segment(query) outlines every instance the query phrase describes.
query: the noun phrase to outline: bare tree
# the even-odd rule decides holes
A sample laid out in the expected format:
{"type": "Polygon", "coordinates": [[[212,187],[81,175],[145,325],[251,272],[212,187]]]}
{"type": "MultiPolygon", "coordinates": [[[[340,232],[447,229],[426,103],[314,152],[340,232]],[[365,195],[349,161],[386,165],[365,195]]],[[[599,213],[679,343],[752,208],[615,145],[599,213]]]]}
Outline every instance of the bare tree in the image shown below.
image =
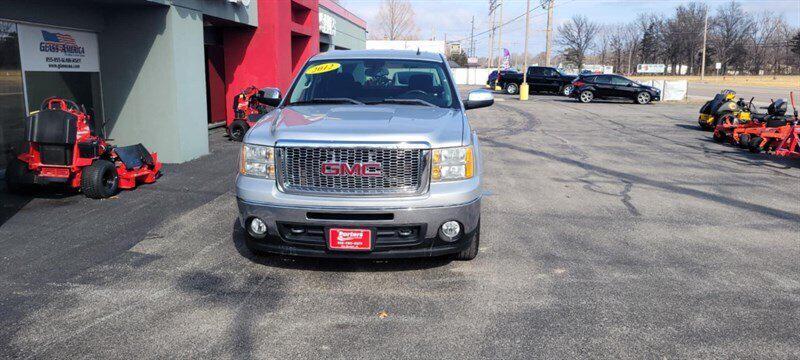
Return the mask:
{"type": "Polygon", "coordinates": [[[731,67],[736,68],[744,65],[746,58],[746,42],[752,30],[753,24],[752,17],[742,9],[741,5],[735,1],[731,1],[729,4],[720,6],[713,20],[711,28],[711,44],[715,51],[717,61],[722,63],[722,70],[725,74],[731,67]]]}
{"type": "Polygon", "coordinates": [[[418,30],[414,21],[415,14],[411,3],[407,0],[383,0],[383,1],[376,17],[376,21],[378,29],[377,37],[389,40],[406,40],[415,37],[418,30]]]}
{"type": "Polygon", "coordinates": [[[583,67],[586,56],[588,51],[593,48],[594,41],[600,28],[599,24],[589,21],[586,16],[576,15],[568,22],[559,26],[557,31],[558,33],[557,42],[562,48],[561,52],[566,61],[570,62],[577,66],[579,70],[583,67]]]}

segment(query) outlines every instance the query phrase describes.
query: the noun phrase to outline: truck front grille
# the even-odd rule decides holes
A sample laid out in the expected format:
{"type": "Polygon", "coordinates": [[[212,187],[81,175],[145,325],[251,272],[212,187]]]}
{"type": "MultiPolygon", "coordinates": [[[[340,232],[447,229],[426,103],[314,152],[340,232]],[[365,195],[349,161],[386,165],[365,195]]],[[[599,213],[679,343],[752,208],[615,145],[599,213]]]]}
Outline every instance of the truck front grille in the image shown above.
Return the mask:
{"type": "Polygon", "coordinates": [[[290,193],[310,193],[340,195],[410,195],[422,193],[427,190],[428,170],[427,164],[429,151],[422,149],[353,148],[321,147],[277,147],[278,180],[283,191],[290,193]],[[364,164],[376,164],[380,164],[380,174],[371,176],[343,171],[338,175],[324,174],[323,164],[342,166],[346,165],[346,169],[352,170],[364,164]]]}

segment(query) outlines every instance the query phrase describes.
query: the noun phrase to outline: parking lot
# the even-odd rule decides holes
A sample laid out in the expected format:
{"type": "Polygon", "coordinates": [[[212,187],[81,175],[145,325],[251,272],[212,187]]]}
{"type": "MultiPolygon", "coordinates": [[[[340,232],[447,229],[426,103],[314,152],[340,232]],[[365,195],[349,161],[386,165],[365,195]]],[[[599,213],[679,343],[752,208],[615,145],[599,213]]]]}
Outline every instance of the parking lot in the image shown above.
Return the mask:
{"type": "Polygon", "coordinates": [[[535,95],[525,103],[500,94],[494,106],[468,112],[472,125],[478,130],[484,153],[484,190],[480,255],[471,263],[432,259],[372,262],[253,256],[243,244],[233,191],[238,145],[227,141],[220,130],[210,132],[212,154],[184,164],[167,166],[160,181],[103,201],[50,192],[27,198],[0,193],[0,357],[34,358],[232,357],[237,358],[663,358],[799,358],[800,348],[800,162],[747,153],[735,147],[718,144],[695,126],[699,105],[659,103],[645,106],[614,102],[579,103],[559,96],[535,95]]]}

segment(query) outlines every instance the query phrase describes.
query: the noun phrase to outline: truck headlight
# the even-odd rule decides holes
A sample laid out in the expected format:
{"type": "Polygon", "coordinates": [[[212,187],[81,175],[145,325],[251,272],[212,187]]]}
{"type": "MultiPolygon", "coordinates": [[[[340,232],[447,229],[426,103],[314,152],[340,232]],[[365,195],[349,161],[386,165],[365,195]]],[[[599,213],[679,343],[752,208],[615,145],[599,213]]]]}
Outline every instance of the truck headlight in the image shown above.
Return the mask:
{"type": "Polygon", "coordinates": [[[462,180],[472,178],[474,174],[474,159],[472,146],[463,147],[436,149],[433,150],[432,159],[432,167],[431,180],[435,182],[444,181],[462,180]]]}
{"type": "Polygon", "coordinates": [[[267,146],[248,144],[243,144],[240,159],[240,173],[244,175],[274,179],[275,177],[274,152],[274,148],[267,146]]]}

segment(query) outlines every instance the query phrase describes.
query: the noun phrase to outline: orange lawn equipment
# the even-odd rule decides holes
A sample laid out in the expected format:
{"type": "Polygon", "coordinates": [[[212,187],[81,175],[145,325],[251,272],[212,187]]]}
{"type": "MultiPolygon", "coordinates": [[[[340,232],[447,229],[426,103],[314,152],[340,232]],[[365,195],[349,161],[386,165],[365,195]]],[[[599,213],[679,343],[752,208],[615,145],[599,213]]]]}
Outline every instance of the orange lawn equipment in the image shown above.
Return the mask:
{"type": "Polygon", "coordinates": [[[26,128],[25,151],[12,159],[6,171],[6,179],[9,191],[17,192],[27,189],[30,184],[45,185],[56,183],[61,183],[75,189],[81,189],[86,196],[92,198],[107,198],[116,194],[119,189],[132,189],[139,183],[153,183],[160,175],[161,164],[156,153],[150,153],[140,144],[122,147],[117,147],[108,143],[103,130],[87,112],[85,108],[72,101],[55,97],[44,100],[39,110],[26,119],[26,128]]]}
{"type": "Polygon", "coordinates": [[[279,95],[279,90],[272,88],[259,89],[254,86],[249,86],[235,96],[233,102],[234,118],[228,120],[227,126],[228,134],[233,141],[242,141],[247,131],[259,120],[261,116],[271,111],[274,107],[278,105],[274,100],[276,90],[279,95]]]}
{"type": "Polygon", "coordinates": [[[781,125],[770,127],[769,124],[758,134],[750,140],[749,148],[751,152],[756,153],[763,151],[767,151],[779,156],[800,157],[800,149],[798,144],[800,136],[800,127],[797,126],[798,120],[798,112],[795,106],[794,93],[790,93],[791,100],[794,111],[793,117],[784,117],[781,125]]]}

